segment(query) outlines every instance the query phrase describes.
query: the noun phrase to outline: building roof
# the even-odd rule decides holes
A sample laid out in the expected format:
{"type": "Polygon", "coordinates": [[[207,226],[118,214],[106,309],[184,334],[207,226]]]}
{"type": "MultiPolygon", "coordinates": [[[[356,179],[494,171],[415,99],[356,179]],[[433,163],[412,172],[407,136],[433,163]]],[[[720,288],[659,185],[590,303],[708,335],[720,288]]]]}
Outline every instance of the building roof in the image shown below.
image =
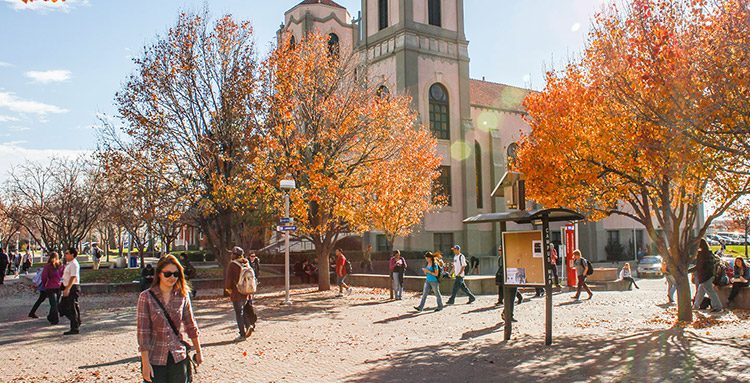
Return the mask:
{"type": "Polygon", "coordinates": [[[345,8],[334,1],[332,0],[305,0],[298,4],[298,5],[319,4],[327,5],[328,6],[340,8],[345,9],[345,8]]]}
{"type": "Polygon", "coordinates": [[[470,79],[470,103],[472,106],[513,112],[526,113],[523,105],[523,101],[526,96],[531,90],[503,84],[480,80],[470,79]]]}

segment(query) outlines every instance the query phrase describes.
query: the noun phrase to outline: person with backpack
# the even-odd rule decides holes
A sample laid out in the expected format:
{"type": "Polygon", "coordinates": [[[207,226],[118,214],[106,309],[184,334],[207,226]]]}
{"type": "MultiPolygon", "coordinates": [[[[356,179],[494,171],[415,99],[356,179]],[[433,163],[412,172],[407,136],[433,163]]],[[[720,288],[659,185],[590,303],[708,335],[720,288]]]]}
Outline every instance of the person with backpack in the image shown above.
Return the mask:
{"type": "Polygon", "coordinates": [[[185,279],[183,267],[174,255],[166,255],[159,260],[156,267],[153,287],[139,294],[136,312],[137,338],[141,360],[142,377],[144,382],[157,383],[187,383],[192,381],[193,362],[197,367],[203,362],[202,349],[199,338],[200,332],[194,316],[189,293],[190,287],[185,279]],[[182,339],[181,327],[191,340],[192,346],[182,339]],[[190,357],[191,350],[196,352],[190,357]]]}
{"type": "Polygon", "coordinates": [[[100,266],[101,259],[103,255],[101,250],[96,243],[93,243],[91,252],[92,256],[93,264],[93,270],[97,270],[101,267],[100,266]]]}
{"type": "Polygon", "coordinates": [[[696,265],[687,271],[695,273],[695,282],[697,286],[697,290],[693,304],[693,309],[698,311],[705,295],[708,295],[713,312],[722,312],[723,308],[717,292],[714,287],[713,283],[718,274],[717,267],[721,267],[716,261],[712,252],[711,252],[705,239],[701,239],[698,253],[696,259],[696,265]]]}
{"type": "Polygon", "coordinates": [[[153,283],[155,271],[151,263],[147,263],[141,271],[140,292],[144,291],[151,287],[153,283]]]}
{"type": "Polygon", "coordinates": [[[389,268],[392,274],[392,282],[395,300],[401,300],[403,292],[403,281],[405,273],[407,266],[406,260],[402,257],[399,250],[393,250],[392,256],[389,261],[389,268]]]}
{"type": "Polygon", "coordinates": [[[461,249],[459,245],[455,245],[451,248],[454,254],[453,265],[454,270],[453,271],[455,279],[453,284],[451,296],[446,303],[447,305],[451,305],[455,303],[455,299],[459,289],[461,289],[468,297],[468,304],[472,303],[477,299],[466,285],[464,279],[466,269],[468,265],[465,256],[461,253],[461,249]]]}
{"type": "Polygon", "coordinates": [[[577,302],[580,298],[581,291],[584,290],[588,293],[588,300],[592,299],[593,293],[587,285],[585,281],[586,277],[593,274],[593,267],[590,261],[582,257],[581,251],[577,248],[573,253],[574,261],[574,265],[576,269],[578,283],[577,284],[577,291],[575,295],[571,298],[577,302]]]}
{"type": "MultiPolygon", "coordinates": [[[[187,253],[181,253],[180,261],[184,269],[185,278],[188,282],[193,279],[197,278],[197,270],[192,264],[187,253]]],[[[191,291],[191,299],[195,299],[195,296],[197,296],[197,290],[191,286],[192,290],[191,291]]]]}
{"type": "Polygon", "coordinates": [[[231,257],[232,259],[227,268],[225,283],[225,291],[229,296],[233,306],[239,334],[235,341],[243,341],[252,334],[254,328],[247,319],[246,310],[251,294],[255,292],[256,284],[254,271],[247,259],[244,258],[244,251],[241,247],[235,246],[231,251],[231,257]]]}
{"type": "Polygon", "coordinates": [[[431,292],[435,294],[437,302],[437,307],[434,311],[439,311],[443,309],[442,297],[439,288],[439,282],[442,275],[442,271],[435,259],[435,255],[430,252],[425,253],[426,266],[421,269],[425,274],[426,278],[420,303],[419,305],[414,307],[418,312],[423,311],[427,297],[431,292]]]}
{"type": "Polygon", "coordinates": [[[40,293],[39,297],[32,308],[29,314],[29,318],[38,318],[36,311],[45,299],[49,299],[50,309],[46,319],[52,324],[55,325],[59,323],[58,303],[61,295],[61,282],[63,271],[62,265],[60,261],[59,256],[56,252],[52,252],[49,256],[48,260],[43,269],[38,272],[34,279],[35,284],[40,293]]]}
{"type": "Polygon", "coordinates": [[[352,266],[350,262],[346,258],[340,248],[337,248],[335,252],[336,256],[336,269],[337,283],[339,288],[339,292],[337,296],[343,296],[343,291],[345,288],[347,293],[349,296],[352,292],[352,288],[346,284],[346,279],[352,271],[352,266]]]}

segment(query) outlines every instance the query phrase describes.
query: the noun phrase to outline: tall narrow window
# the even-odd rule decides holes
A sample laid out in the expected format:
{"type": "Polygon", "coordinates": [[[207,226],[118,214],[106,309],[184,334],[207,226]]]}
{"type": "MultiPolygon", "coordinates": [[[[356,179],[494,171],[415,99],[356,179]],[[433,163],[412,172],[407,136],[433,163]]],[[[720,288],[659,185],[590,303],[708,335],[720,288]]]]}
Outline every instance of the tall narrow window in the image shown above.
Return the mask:
{"type": "Polygon", "coordinates": [[[428,0],[428,14],[429,24],[440,27],[442,25],[441,20],[441,0],[428,0]]]}
{"type": "Polygon", "coordinates": [[[445,199],[446,206],[452,206],[451,183],[451,166],[440,166],[439,169],[440,175],[435,181],[432,193],[433,197],[443,196],[445,199]]]}
{"type": "Polygon", "coordinates": [[[293,34],[290,38],[289,43],[289,48],[293,50],[296,46],[296,40],[294,35],[293,34]]]}
{"type": "Polygon", "coordinates": [[[330,33],[329,35],[329,39],[328,43],[329,53],[332,55],[338,55],[339,51],[339,37],[334,33],[330,33]]]}
{"type": "Polygon", "coordinates": [[[434,135],[439,139],[450,139],[449,126],[449,98],[447,91],[443,85],[436,83],[431,86],[429,90],[429,108],[430,128],[434,135]]]}
{"type": "Polygon", "coordinates": [[[476,204],[478,209],[483,209],[483,191],[482,168],[481,151],[481,147],[479,143],[475,141],[475,158],[476,190],[476,204]]]}
{"type": "Polygon", "coordinates": [[[379,14],[379,30],[382,30],[388,27],[388,1],[390,0],[379,0],[378,6],[379,14]]]}
{"type": "Polygon", "coordinates": [[[450,250],[453,245],[455,245],[454,238],[454,233],[433,233],[433,245],[435,250],[439,250],[443,254],[451,254],[450,250]]]}

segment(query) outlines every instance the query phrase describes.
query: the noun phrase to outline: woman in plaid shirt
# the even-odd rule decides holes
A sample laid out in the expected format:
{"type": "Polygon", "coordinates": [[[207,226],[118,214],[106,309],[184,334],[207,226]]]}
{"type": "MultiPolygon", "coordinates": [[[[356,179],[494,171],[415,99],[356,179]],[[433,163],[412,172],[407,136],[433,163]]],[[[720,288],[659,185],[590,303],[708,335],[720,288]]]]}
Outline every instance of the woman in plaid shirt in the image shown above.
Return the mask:
{"type": "Polygon", "coordinates": [[[196,353],[195,361],[199,366],[203,361],[198,328],[193,315],[189,294],[190,289],[186,282],[183,269],[178,260],[173,255],[167,255],[158,262],[151,288],[140,294],[137,306],[137,336],[142,365],[142,373],[144,381],[153,383],[164,382],[188,382],[190,362],[187,358],[187,349],[181,333],[179,337],[174,333],[163,312],[156,297],[166,309],[172,322],[179,332],[182,327],[191,340],[196,353]]]}

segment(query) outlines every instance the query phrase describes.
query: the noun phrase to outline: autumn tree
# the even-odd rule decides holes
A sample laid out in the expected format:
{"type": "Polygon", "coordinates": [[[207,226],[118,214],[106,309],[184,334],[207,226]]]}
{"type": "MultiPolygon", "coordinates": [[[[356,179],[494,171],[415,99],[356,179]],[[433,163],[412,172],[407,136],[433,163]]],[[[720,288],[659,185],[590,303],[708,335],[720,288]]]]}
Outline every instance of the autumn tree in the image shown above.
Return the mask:
{"type": "Polygon", "coordinates": [[[234,244],[238,211],[248,210],[247,195],[251,192],[239,188],[255,152],[258,117],[258,68],[252,29],[247,22],[238,23],[228,14],[212,22],[207,14],[182,13],[172,28],[150,45],[135,59],[136,69],[115,98],[119,120],[115,123],[104,122],[100,142],[102,152],[115,151],[132,155],[140,150],[159,150],[156,156],[131,156],[128,163],[144,172],[154,169],[149,176],[161,178],[166,184],[184,188],[190,206],[198,212],[197,221],[219,261],[226,261],[226,250],[234,244]],[[159,161],[158,167],[151,161],[159,161]]]}
{"type": "MultiPolygon", "coordinates": [[[[328,37],[310,33],[301,41],[293,45],[284,42],[272,53],[265,66],[264,79],[268,111],[266,123],[262,132],[261,150],[253,168],[262,183],[260,197],[264,206],[273,207],[276,214],[283,211],[279,181],[289,173],[296,181],[298,187],[291,192],[292,215],[299,230],[297,235],[311,242],[315,248],[320,272],[319,281],[321,290],[329,289],[329,255],[342,234],[349,232],[358,232],[372,228],[369,211],[382,196],[379,216],[386,216],[388,207],[419,210],[419,205],[426,210],[429,204],[423,199],[407,200],[401,191],[394,191],[397,195],[377,194],[379,186],[385,187],[392,177],[397,189],[405,184],[400,178],[411,180],[424,176],[415,185],[428,184],[434,178],[438,160],[435,144],[424,127],[417,124],[416,113],[409,108],[410,99],[403,96],[381,97],[378,91],[380,84],[368,82],[364,67],[359,67],[355,57],[328,44],[328,37]],[[388,168],[397,164],[403,167],[397,170],[388,168]]],[[[415,212],[407,221],[421,213],[415,212]]]]}
{"type": "Polygon", "coordinates": [[[22,227],[20,223],[21,221],[20,216],[19,218],[20,211],[16,205],[11,201],[7,200],[3,201],[4,198],[0,198],[0,245],[6,252],[9,251],[9,244],[14,236],[20,232],[22,227]]]}
{"type": "MultiPolygon", "coordinates": [[[[692,320],[692,303],[687,270],[702,237],[713,220],[727,211],[741,196],[750,192],[750,171],[734,152],[698,139],[737,125],[743,117],[711,100],[713,96],[698,76],[696,53],[703,44],[702,38],[725,39],[725,34],[712,34],[715,25],[706,21],[720,22],[726,0],[717,6],[706,6],[706,2],[685,0],[633,0],[623,11],[610,4],[597,16],[581,59],[570,63],[564,70],[548,73],[546,87],[542,92],[530,94],[525,101],[532,130],[523,140],[517,162],[518,169],[526,174],[529,197],[547,206],[562,206],[585,212],[593,220],[612,215],[626,216],[642,224],[676,278],[678,294],[678,320],[692,320]],[[707,208],[706,220],[701,221],[702,212],[707,208]],[[707,122],[715,132],[707,134],[707,122]]],[[[705,61],[723,60],[717,55],[705,61]]]]}

